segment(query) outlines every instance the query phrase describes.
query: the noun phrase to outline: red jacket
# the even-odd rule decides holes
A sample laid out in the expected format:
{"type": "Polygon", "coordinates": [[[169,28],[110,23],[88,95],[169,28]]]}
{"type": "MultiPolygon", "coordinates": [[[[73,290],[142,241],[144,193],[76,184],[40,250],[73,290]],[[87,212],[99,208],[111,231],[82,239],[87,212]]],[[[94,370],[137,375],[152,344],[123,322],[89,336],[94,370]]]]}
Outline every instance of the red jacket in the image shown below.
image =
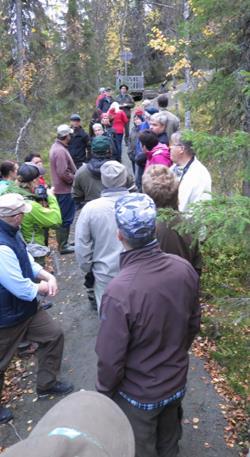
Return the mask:
{"type": "Polygon", "coordinates": [[[121,110],[117,112],[114,112],[116,111],[112,109],[108,111],[108,115],[109,113],[113,119],[113,121],[112,126],[115,131],[115,133],[119,134],[123,134],[125,129],[125,125],[128,123],[128,119],[127,116],[124,111],[121,110]]]}

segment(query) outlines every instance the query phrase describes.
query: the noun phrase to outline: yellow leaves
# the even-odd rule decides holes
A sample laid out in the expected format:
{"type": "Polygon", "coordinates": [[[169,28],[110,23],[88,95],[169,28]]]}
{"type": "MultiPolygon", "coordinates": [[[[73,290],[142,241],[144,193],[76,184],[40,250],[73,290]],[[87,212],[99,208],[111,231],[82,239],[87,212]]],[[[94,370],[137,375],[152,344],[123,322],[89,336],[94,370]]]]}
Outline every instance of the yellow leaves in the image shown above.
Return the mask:
{"type": "Polygon", "coordinates": [[[200,69],[197,70],[192,72],[191,71],[192,76],[198,78],[202,78],[202,79],[206,77],[206,71],[204,71],[200,69]]]}
{"type": "Polygon", "coordinates": [[[212,30],[211,26],[207,25],[202,31],[202,33],[205,37],[209,37],[214,35],[214,30],[212,30]]]}
{"type": "Polygon", "coordinates": [[[157,27],[153,27],[152,30],[154,36],[149,42],[149,46],[156,50],[163,52],[166,55],[172,56],[176,53],[177,49],[175,44],[167,39],[167,38],[157,27]]]}
{"type": "Polygon", "coordinates": [[[166,74],[169,75],[176,76],[180,73],[179,72],[187,68],[191,68],[191,64],[189,60],[185,57],[183,57],[175,63],[171,70],[166,74]]]}

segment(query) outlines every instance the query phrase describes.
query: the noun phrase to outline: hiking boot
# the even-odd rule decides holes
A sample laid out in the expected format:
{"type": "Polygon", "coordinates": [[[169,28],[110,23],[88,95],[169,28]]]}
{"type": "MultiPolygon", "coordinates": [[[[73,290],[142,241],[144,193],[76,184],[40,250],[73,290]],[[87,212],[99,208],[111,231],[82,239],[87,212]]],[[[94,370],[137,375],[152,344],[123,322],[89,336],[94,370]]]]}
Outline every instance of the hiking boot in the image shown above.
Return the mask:
{"type": "Polygon", "coordinates": [[[13,415],[10,409],[0,405],[0,425],[3,424],[7,423],[13,419],[13,415]]]}
{"type": "Polygon", "coordinates": [[[68,241],[70,229],[70,227],[64,227],[60,226],[56,231],[56,236],[58,244],[60,254],[62,255],[66,254],[70,254],[74,252],[74,247],[69,245],[68,241]]]}
{"type": "Polygon", "coordinates": [[[72,384],[68,384],[60,381],[56,381],[56,382],[51,388],[44,390],[37,388],[37,394],[39,398],[45,397],[53,395],[53,396],[57,396],[66,395],[70,393],[74,390],[74,385],[72,384]]]}

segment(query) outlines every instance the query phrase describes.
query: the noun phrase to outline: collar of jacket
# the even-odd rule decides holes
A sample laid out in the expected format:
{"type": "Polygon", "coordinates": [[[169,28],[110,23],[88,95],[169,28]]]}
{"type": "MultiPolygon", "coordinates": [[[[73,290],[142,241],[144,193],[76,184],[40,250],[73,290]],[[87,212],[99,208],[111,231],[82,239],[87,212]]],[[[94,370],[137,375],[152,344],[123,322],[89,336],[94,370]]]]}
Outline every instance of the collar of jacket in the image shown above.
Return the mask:
{"type": "Polygon", "coordinates": [[[5,232],[9,234],[10,236],[15,237],[15,236],[19,229],[19,227],[14,227],[11,225],[0,219],[0,228],[5,232]]]}
{"type": "Polygon", "coordinates": [[[117,188],[110,188],[106,189],[101,192],[101,196],[104,197],[110,196],[121,195],[121,196],[129,193],[127,188],[125,187],[121,187],[117,188]]]}
{"type": "Polygon", "coordinates": [[[158,254],[161,250],[158,241],[155,239],[144,247],[142,248],[138,248],[126,251],[121,253],[120,256],[120,265],[122,269],[123,267],[148,258],[153,256],[152,255],[158,254]]]}
{"type": "Polygon", "coordinates": [[[68,150],[68,148],[60,139],[56,139],[56,143],[61,145],[62,146],[67,150],[68,150]]]}

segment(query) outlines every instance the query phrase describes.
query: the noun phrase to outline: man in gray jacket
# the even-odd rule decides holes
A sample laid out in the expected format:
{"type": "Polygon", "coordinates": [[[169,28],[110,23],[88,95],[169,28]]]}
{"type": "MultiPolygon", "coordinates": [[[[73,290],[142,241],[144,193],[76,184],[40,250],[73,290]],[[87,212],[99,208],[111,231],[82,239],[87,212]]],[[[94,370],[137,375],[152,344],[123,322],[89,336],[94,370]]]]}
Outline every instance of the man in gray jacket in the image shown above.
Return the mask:
{"type": "Polygon", "coordinates": [[[87,203],[82,209],[76,225],[75,238],[75,249],[76,257],[80,267],[86,274],[92,270],[95,280],[94,289],[98,310],[100,305],[102,296],[105,289],[110,280],[117,275],[119,268],[119,256],[123,248],[122,244],[117,238],[116,233],[117,229],[115,219],[115,211],[114,213],[115,202],[122,196],[129,195],[129,191],[126,189],[127,175],[126,169],[123,165],[116,161],[107,161],[100,167],[102,184],[104,188],[99,198],[87,203]]]}
{"type": "Polygon", "coordinates": [[[135,435],[136,449],[136,457],[150,457],[155,456],[176,457],[178,453],[178,442],[181,436],[181,402],[184,397],[188,367],[188,351],[200,326],[200,307],[198,297],[199,277],[189,262],[177,256],[163,253],[155,239],[156,217],[156,209],[153,201],[149,196],[135,193],[119,199],[116,203],[115,210],[118,229],[118,237],[126,251],[121,253],[120,259],[121,271],[108,285],[103,296],[100,310],[101,322],[96,347],[98,362],[97,390],[113,398],[129,418],[135,435]]]}

